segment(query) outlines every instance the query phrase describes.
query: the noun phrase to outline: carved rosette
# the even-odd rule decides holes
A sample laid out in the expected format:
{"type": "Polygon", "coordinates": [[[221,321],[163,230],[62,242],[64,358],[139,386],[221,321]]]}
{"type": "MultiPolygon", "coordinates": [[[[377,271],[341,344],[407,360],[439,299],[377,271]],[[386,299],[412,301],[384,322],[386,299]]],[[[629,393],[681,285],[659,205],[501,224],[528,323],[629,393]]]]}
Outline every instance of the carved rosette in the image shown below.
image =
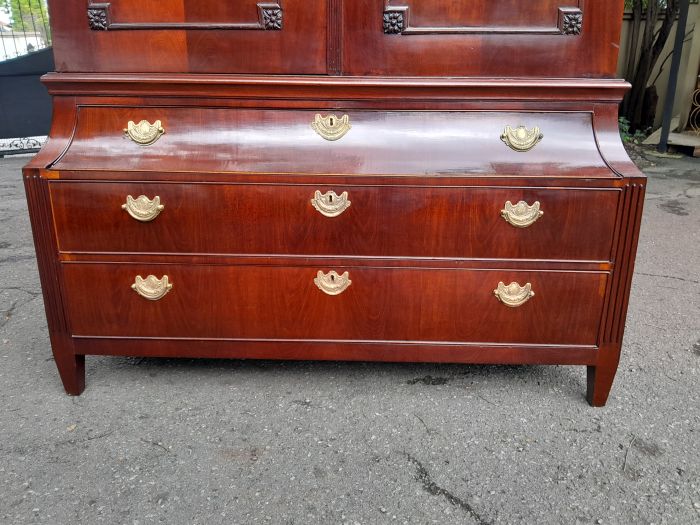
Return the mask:
{"type": "Polygon", "coordinates": [[[559,28],[563,35],[577,36],[581,34],[583,21],[583,12],[577,8],[560,8],[559,19],[559,28]]]}
{"type": "Polygon", "coordinates": [[[265,30],[281,30],[283,25],[283,12],[280,6],[276,4],[272,4],[268,5],[260,5],[262,16],[262,25],[265,30]]]}
{"type": "Polygon", "coordinates": [[[383,17],[383,28],[385,34],[400,34],[406,29],[405,10],[395,10],[385,10],[383,17]]]}
{"type": "Polygon", "coordinates": [[[87,13],[88,17],[89,26],[91,30],[102,31],[107,30],[109,26],[109,3],[103,4],[91,4],[88,9],[87,13]]]}

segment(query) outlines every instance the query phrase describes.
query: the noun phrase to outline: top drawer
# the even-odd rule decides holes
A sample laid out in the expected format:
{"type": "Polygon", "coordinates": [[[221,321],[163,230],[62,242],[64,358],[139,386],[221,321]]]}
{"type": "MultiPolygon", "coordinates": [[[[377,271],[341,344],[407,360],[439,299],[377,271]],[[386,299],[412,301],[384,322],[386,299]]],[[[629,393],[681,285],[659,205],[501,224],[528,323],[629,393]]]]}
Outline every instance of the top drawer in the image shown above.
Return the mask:
{"type": "Polygon", "coordinates": [[[623,7],[623,0],[539,0],[532,2],[513,0],[475,0],[446,2],[442,0],[355,0],[344,2],[343,72],[352,75],[369,75],[521,77],[585,77],[610,78],[616,75],[623,7]]]}
{"type": "Polygon", "coordinates": [[[56,66],[59,72],[189,72],[193,73],[322,74],[326,72],[326,28],[327,0],[271,0],[267,1],[245,0],[228,1],[214,0],[161,0],[154,2],[139,0],[103,0],[67,1],[51,0],[51,13],[56,66]]]}
{"type": "Polygon", "coordinates": [[[79,106],[75,130],[69,148],[51,167],[57,170],[91,170],[180,172],[187,171],[298,174],[441,176],[499,176],[616,178],[598,150],[591,112],[505,111],[423,111],[319,110],[186,107],[135,107],[79,106]]]}

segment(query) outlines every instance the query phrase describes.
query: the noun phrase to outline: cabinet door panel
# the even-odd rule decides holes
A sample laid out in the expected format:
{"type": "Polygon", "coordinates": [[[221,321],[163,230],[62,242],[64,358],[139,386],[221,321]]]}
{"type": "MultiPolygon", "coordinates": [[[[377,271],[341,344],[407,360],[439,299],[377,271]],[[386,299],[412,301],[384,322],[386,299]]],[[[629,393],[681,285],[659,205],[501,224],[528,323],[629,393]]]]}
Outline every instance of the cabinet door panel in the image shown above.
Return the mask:
{"type": "Polygon", "coordinates": [[[343,3],[344,29],[343,70],[346,74],[369,75],[541,76],[574,77],[583,75],[603,78],[615,76],[623,4],[622,0],[607,1],[581,0],[544,0],[533,2],[509,0],[357,0],[343,3]],[[552,64],[557,64],[557,72],[552,72],[552,64]]]}
{"type": "Polygon", "coordinates": [[[388,0],[385,4],[385,12],[396,13],[404,12],[408,14],[408,27],[404,27],[403,32],[416,32],[493,33],[521,32],[526,33],[561,33],[559,26],[560,8],[568,9],[571,13],[575,9],[580,9],[582,2],[578,0],[541,0],[529,3],[524,10],[522,0],[475,0],[451,2],[428,0],[388,0]]]}
{"type": "Polygon", "coordinates": [[[234,2],[217,0],[162,0],[158,1],[124,0],[77,2],[60,2],[53,0],[51,7],[54,46],[57,70],[61,72],[85,71],[106,72],[179,72],[202,73],[298,74],[322,74],[326,72],[326,26],[327,8],[325,0],[238,0],[234,2]]]}

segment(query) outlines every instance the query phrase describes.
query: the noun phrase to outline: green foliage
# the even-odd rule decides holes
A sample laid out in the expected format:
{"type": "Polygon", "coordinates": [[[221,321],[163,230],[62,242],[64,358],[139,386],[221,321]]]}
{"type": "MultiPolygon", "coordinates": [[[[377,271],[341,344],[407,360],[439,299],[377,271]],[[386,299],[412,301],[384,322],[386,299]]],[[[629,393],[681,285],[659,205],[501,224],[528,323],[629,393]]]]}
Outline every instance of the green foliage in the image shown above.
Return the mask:
{"type": "Polygon", "coordinates": [[[651,131],[651,127],[644,131],[638,130],[633,133],[631,131],[631,124],[629,120],[624,117],[619,117],[619,127],[620,133],[622,140],[626,143],[630,143],[641,144],[647,137],[651,131]]]}
{"type": "Polygon", "coordinates": [[[47,4],[47,0],[0,0],[0,4],[10,16],[12,28],[16,31],[33,32],[38,32],[42,34],[48,42],[50,39],[50,35],[47,4]]]}

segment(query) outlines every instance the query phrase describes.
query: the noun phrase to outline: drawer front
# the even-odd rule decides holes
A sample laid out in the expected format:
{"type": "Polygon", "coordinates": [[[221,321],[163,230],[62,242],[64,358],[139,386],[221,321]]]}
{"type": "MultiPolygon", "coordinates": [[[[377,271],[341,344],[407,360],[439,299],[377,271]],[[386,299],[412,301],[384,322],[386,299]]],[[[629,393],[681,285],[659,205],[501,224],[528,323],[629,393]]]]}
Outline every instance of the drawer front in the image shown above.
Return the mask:
{"type": "Polygon", "coordinates": [[[619,191],[579,189],[373,186],[278,185],[151,183],[51,182],[50,189],[60,251],[69,252],[331,255],[340,256],[415,257],[582,260],[607,261],[610,256],[619,191]],[[521,211],[506,207],[509,201],[515,206],[522,201],[521,211]],[[144,200],[141,205],[129,198],[144,200]]]}
{"type": "Polygon", "coordinates": [[[69,2],[53,0],[52,27],[57,70],[64,72],[172,72],[181,73],[326,74],[327,0],[273,0],[269,1],[247,0],[226,1],[216,0],[161,0],[154,2],[139,0],[90,0],[69,2]]]}
{"type": "Polygon", "coordinates": [[[103,107],[81,106],[78,111],[77,126],[69,149],[52,167],[58,170],[112,170],[328,174],[488,176],[567,177],[615,177],[602,158],[596,144],[590,112],[387,111],[327,110],[316,111],[178,107],[103,107]],[[136,129],[143,120],[143,130],[136,129]],[[518,138],[519,129],[525,136],[518,138]]]}
{"type": "Polygon", "coordinates": [[[469,342],[511,344],[596,345],[607,273],[593,273],[497,270],[449,270],[406,268],[211,266],[82,263],[64,265],[66,298],[72,332],[75,336],[328,340],[469,342]],[[506,285],[514,282],[525,288],[502,292],[504,301],[514,300],[521,306],[508,306],[494,295],[499,283],[506,285]],[[147,281],[150,274],[155,280],[149,284],[138,280],[137,275],[147,281]],[[164,276],[171,288],[160,298],[165,289],[164,276]],[[137,293],[134,288],[149,296],[150,300],[137,293]]]}
{"type": "Polygon", "coordinates": [[[354,0],[344,2],[343,65],[345,74],[364,75],[438,75],[500,77],[553,77],[553,63],[558,77],[592,76],[597,77],[615,77],[621,26],[617,21],[622,19],[622,1],[546,0],[527,2],[508,0],[473,0],[447,3],[443,0],[354,0]]]}

